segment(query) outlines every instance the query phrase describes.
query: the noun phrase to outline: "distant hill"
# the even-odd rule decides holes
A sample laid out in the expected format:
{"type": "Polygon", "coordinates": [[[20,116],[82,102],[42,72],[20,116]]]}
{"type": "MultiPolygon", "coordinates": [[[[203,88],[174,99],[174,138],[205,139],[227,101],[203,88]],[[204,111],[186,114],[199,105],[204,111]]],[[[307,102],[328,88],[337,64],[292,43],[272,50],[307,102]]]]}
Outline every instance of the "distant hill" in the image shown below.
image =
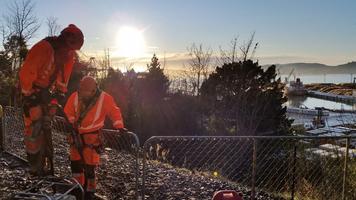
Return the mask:
{"type": "MultiPolygon", "coordinates": [[[[289,74],[294,68],[294,73],[299,74],[348,74],[355,73],[356,75],[356,62],[349,62],[349,63],[333,66],[317,63],[296,63],[280,64],[276,64],[277,69],[279,69],[280,74],[289,74]]],[[[264,65],[264,67],[267,67],[271,65],[269,65],[264,65]]]]}

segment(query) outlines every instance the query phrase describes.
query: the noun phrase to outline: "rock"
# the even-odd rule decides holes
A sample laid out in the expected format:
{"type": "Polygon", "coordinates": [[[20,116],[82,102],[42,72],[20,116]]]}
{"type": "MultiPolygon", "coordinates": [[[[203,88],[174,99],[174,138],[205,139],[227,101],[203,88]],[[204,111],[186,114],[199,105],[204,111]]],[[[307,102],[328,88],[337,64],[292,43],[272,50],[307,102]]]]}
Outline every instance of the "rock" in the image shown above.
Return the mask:
{"type": "MultiPolygon", "coordinates": [[[[155,161],[150,161],[147,166],[146,177],[145,199],[181,199],[192,200],[211,199],[215,191],[226,189],[241,191],[245,197],[244,199],[249,199],[251,193],[248,188],[236,184],[232,185],[231,183],[209,176],[198,171],[193,172],[187,169],[177,168],[173,166],[155,161]]],[[[97,189],[97,194],[105,199],[135,199],[136,195],[135,176],[135,158],[133,155],[119,151],[113,148],[106,148],[105,154],[107,158],[105,165],[101,166],[97,169],[98,184],[97,189]]],[[[16,163],[16,159],[12,158],[0,153],[0,199],[5,199],[12,193],[22,191],[39,181],[37,177],[30,177],[26,171],[26,166],[19,161],[15,169],[11,167],[9,163],[16,163]]],[[[55,150],[55,175],[61,177],[70,176],[70,171],[68,153],[68,145],[64,136],[54,134],[53,139],[55,150]]],[[[274,199],[270,194],[259,192],[256,199],[274,199]]],[[[142,183],[142,177],[138,181],[142,183]]],[[[142,167],[140,173],[142,176],[142,167]]],[[[142,165],[142,159],[141,161],[140,168],[142,165]]]]}

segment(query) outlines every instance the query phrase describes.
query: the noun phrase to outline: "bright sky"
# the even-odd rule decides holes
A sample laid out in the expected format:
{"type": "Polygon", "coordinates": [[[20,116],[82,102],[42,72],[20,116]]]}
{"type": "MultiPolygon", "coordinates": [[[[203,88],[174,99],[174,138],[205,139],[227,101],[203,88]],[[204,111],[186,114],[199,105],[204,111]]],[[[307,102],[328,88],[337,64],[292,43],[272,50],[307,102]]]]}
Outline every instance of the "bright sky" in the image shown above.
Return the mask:
{"type": "MultiPolygon", "coordinates": [[[[331,65],[345,63],[356,59],[356,1],[350,0],[247,0],[179,0],[175,1],[159,0],[144,1],[122,0],[33,0],[36,4],[36,14],[42,22],[42,26],[32,43],[46,36],[47,30],[45,19],[51,16],[57,17],[62,28],[72,22],[82,29],[85,35],[85,43],[82,51],[89,55],[101,54],[105,48],[109,48],[113,57],[131,56],[137,58],[144,57],[143,60],[149,62],[149,58],[155,51],[163,61],[163,53],[168,59],[177,60],[184,59],[184,54],[192,43],[201,43],[206,47],[211,47],[215,53],[219,53],[219,46],[227,47],[234,36],[239,36],[240,44],[249,39],[252,32],[256,31],[255,40],[259,45],[256,55],[261,64],[300,62],[318,62],[331,65]]],[[[0,12],[2,16],[6,12],[6,5],[13,0],[0,0],[0,12]]]]}

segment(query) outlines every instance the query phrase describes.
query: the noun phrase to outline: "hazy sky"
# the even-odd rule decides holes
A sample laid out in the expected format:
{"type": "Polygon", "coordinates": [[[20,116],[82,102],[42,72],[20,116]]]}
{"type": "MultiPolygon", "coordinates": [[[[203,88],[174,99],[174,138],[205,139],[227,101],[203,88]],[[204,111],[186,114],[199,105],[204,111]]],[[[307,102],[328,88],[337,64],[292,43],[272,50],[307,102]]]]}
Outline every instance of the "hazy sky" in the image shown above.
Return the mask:
{"type": "MultiPolygon", "coordinates": [[[[58,1],[50,0],[33,0],[36,4],[36,13],[43,25],[32,43],[44,37],[48,31],[44,23],[46,18],[50,16],[57,17],[62,27],[72,23],[78,25],[83,31],[85,35],[85,44],[82,50],[87,54],[100,54],[104,48],[109,48],[114,52],[118,47],[117,37],[119,29],[124,26],[132,27],[142,31],[142,36],[145,42],[145,54],[150,55],[154,52],[162,56],[165,51],[167,59],[171,57],[179,60],[187,50],[188,46],[194,42],[201,43],[206,47],[211,47],[217,54],[220,46],[227,48],[233,37],[238,36],[241,44],[248,39],[252,32],[256,31],[255,40],[259,45],[256,55],[261,64],[297,62],[319,62],[327,64],[339,64],[356,60],[356,1],[352,0],[232,0],[217,0],[213,1],[203,0],[162,0],[138,1],[130,0],[126,1],[118,0],[62,0],[58,1]]],[[[6,6],[12,0],[0,0],[0,12],[3,16],[7,11],[6,6]]]]}

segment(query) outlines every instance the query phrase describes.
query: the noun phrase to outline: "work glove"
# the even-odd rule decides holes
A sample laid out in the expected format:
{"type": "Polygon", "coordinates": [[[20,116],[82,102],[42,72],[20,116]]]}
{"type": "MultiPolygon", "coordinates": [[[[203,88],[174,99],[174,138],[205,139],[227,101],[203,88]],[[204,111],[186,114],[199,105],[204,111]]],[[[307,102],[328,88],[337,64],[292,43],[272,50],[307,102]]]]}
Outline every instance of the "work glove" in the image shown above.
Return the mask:
{"type": "Polygon", "coordinates": [[[65,101],[65,94],[57,90],[58,91],[56,91],[52,94],[52,98],[55,98],[58,102],[60,105],[64,105],[65,101]]]}

